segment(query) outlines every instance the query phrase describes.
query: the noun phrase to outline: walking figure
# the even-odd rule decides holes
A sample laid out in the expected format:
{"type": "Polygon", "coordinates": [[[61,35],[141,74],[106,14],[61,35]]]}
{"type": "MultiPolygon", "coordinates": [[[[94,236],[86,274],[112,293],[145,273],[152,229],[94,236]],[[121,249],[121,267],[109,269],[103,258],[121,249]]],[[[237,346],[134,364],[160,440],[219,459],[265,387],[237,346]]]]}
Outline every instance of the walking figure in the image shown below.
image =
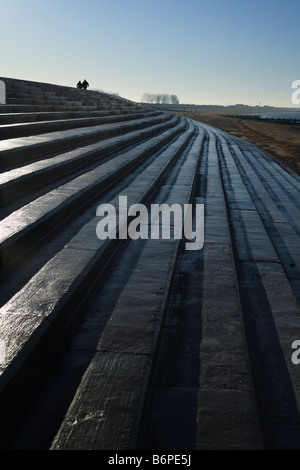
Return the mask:
{"type": "Polygon", "coordinates": [[[83,86],[80,80],[77,84],[77,88],[80,89],[82,89],[83,86]]]}
{"type": "Polygon", "coordinates": [[[82,84],[82,86],[86,91],[87,87],[89,87],[89,84],[85,79],[82,84]]]}

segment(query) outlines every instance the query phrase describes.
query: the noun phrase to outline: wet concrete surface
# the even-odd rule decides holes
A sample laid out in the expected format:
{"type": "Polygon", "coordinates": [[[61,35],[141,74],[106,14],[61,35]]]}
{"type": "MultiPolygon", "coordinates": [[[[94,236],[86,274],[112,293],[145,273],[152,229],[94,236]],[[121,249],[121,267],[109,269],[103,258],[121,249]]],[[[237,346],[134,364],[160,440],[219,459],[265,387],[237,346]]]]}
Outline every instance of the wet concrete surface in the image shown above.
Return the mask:
{"type": "MultiPolygon", "coordinates": [[[[2,447],[12,449],[106,449],[209,450],[300,449],[300,365],[292,363],[292,342],[300,338],[299,320],[300,316],[300,180],[281,167],[256,147],[214,128],[184,119],[177,125],[165,128],[173,118],[166,115],[158,122],[153,119],[129,121],[126,129],[135,133],[145,132],[146,140],[132,142],[129,149],[117,151],[101,162],[72,170],[65,181],[55,174],[49,186],[29,190],[4,209],[2,240],[18,238],[18,250],[12,249],[8,254],[14,261],[11,271],[2,270],[0,335],[7,343],[5,363],[1,364],[0,375],[2,447]],[[127,195],[129,203],[182,203],[204,204],[204,247],[196,251],[185,250],[185,240],[161,240],[100,241],[96,236],[96,202],[110,202],[116,206],[120,195],[127,195]],[[148,136],[150,122],[156,126],[156,135],[148,136]],[[99,182],[107,174],[109,184],[102,188],[99,182]],[[55,215],[55,210],[61,213],[60,221],[55,215]]],[[[64,157],[76,158],[77,149],[67,154],[61,141],[60,153],[36,158],[62,169],[64,157]]],[[[30,143],[49,139],[47,135],[16,139],[25,164],[30,143]]],[[[104,132],[104,126],[98,128],[63,132],[65,137],[75,136],[74,147],[79,133],[104,132]]],[[[115,139],[127,140],[120,127],[115,139]]],[[[3,142],[3,149],[15,146],[16,142],[3,142]]],[[[19,169],[22,175],[34,163],[19,169]]],[[[2,250],[2,268],[8,265],[2,250]]],[[[54,133],[50,140],[57,142],[59,135],[54,133]]],[[[17,167],[12,179],[19,177],[17,167]]],[[[8,155],[4,150],[2,164],[8,155]]]]}

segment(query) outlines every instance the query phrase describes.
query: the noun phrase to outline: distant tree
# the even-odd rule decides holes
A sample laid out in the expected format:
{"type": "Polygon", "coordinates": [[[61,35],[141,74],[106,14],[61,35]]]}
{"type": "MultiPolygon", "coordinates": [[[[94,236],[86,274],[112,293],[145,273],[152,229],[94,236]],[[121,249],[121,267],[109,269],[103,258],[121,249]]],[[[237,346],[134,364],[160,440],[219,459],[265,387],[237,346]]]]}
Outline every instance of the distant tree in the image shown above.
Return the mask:
{"type": "Polygon", "coordinates": [[[179,104],[179,100],[177,96],[178,95],[171,95],[164,93],[158,94],[160,93],[155,94],[151,94],[147,92],[145,92],[142,97],[142,102],[148,103],[165,104],[179,104]]]}
{"type": "Polygon", "coordinates": [[[170,99],[171,104],[179,104],[179,100],[177,96],[178,95],[172,95],[171,94],[170,99]]]}
{"type": "Polygon", "coordinates": [[[142,102],[148,103],[152,102],[150,100],[150,94],[146,92],[145,92],[142,97],[142,102]]]}
{"type": "Polygon", "coordinates": [[[161,102],[164,104],[169,104],[170,102],[170,95],[166,94],[162,94],[161,97],[161,102]]]}

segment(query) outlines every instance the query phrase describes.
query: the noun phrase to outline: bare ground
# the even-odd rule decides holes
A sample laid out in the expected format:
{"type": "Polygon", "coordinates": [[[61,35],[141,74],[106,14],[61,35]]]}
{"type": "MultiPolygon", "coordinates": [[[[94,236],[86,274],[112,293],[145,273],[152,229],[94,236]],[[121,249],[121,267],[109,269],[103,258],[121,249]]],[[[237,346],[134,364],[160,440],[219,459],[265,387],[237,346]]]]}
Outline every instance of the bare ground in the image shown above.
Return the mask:
{"type": "Polygon", "coordinates": [[[210,125],[225,131],[233,135],[248,141],[258,146],[268,153],[272,157],[277,161],[288,167],[300,176],[300,126],[289,124],[279,124],[262,122],[243,119],[232,117],[226,117],[216,113],[183,112],[179,114],[210,125]]]}

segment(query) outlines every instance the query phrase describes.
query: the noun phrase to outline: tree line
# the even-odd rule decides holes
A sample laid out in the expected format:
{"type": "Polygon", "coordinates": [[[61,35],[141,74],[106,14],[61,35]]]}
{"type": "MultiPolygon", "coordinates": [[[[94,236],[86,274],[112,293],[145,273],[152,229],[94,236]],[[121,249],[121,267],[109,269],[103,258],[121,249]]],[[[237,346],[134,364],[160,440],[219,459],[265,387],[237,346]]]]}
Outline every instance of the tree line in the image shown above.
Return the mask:
{"type": "Polygon", "coordinates": [[[145,92],[142,97],[142,102],[146,103],[167,104],[179,104],[179,100],[177,96],[177,95],[164,93],[156,94],[145,92]]]}

